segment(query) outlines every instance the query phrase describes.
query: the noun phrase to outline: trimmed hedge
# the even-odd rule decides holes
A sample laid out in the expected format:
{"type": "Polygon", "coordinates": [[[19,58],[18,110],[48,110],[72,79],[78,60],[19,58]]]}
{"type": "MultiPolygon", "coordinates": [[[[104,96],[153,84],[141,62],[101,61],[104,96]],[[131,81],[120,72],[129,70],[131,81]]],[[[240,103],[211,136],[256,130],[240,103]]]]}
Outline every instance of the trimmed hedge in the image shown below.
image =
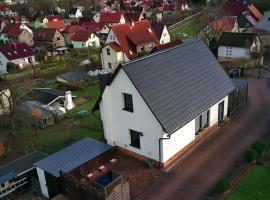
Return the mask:
{"type": "Polygon", "coordinates": [[[229,182],[231,181],[226,178],[222,178],[217,182],[216,187],[217,191],[221,193],[226,192],[229,188],[231,183],[229,182]]]}
{"type": "Polygon", "coordinates": [[[258,140],[258,141],[253,142],[251,146],[252,149],[256,151],[259,156],[262,156],[264,153],[266,148],[266,144],[263,142],[258,140]]]}
{"type": "Polygon", "coordinates": [[[249,150],[245,151],[244,156],[245,160],[249,162],[251,162],[257,159],[258,157],[258,153],[253,149],[247,149],[249,150]]]}

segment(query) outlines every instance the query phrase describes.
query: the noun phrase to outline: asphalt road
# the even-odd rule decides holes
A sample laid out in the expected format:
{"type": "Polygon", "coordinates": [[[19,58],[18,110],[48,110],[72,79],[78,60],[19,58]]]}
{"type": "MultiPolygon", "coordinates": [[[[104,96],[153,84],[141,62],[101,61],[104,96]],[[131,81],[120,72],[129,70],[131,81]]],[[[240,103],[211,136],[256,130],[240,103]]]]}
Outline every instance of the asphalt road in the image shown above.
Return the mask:
{"type": "Polygon", "coordinates": [[[239,160],[241,162],[243,153],[251,144],[256,139],[262,138],[266,141],[270,141],[270,83],[265,80],[261,80],[249,79],[249,87],[248,104],[243,107],[223,126],[217,129],[214,134],[190,152],[188,156],[179,162],[168,172],[163,173],[156,179],[155,183],[151,185],[146,189],[145,193],[138,197],[137,200],[198,200],[202,199],[213,190],[217,181],[222,177],[230,175],[238,166],[239,160]]]}

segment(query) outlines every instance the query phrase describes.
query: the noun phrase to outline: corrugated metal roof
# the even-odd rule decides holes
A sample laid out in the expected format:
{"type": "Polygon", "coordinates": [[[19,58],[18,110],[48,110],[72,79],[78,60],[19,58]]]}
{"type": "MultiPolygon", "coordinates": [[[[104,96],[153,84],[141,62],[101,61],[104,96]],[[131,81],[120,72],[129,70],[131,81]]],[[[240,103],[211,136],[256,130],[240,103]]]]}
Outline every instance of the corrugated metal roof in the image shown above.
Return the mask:
{"type": "Polygon", "coordinates": [[[4,176],[10,173],[11,172],[13,172],[17,174],[20,174],[34,167],[34,163],[35,163],[44,158],[47,156],[46,154],[39,152],[36,151],[25,156],[18,158],[18,159],[6,164],[1,166],[0,169],[0,176],[4,176]]]}
{"type": "Polygon", "coordinates": [[[35,165],[41,169],[47,172],[56,177],[57,177],[61,176],[60,175],[59,171],[68,172],[83,164],[92,159],[93,159],[98,156],[112,148],[112,146],[102,142],[90,138],[86,138],[84,139],[79,141],[73,144],[62,150],[57,152],[38,162],[35,165]]]}
{"type": "Polygon", "coordinates": [[[231,91],[235,89],[231,81],[214,56],[204,42],[200,40],[198,40],[152,55],[123,64],[123,68],[157,119],[168,134],[171,134],[180,128],[223,98],[228,95],[231,91]]]}

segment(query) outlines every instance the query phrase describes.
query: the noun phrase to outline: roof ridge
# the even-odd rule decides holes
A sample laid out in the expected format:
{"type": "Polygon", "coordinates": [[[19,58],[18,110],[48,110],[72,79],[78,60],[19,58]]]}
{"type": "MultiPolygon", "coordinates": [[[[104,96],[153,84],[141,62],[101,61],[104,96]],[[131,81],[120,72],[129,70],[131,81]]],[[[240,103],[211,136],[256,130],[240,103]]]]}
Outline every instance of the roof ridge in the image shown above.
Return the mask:
{"type": "Polygon", "coordinates": [[[143,57],[137,58],[135,59],[122,64],[122,66],[123,66],[139,61],[143,59],[146,59],[151,57],[156,56],[160,54],[164,53],[168,51],[174,50],[174,49],[186,46],[197,42],[202,41],[202,39],[196,39],[191,41],[190,41],[186,43],[181,44],[177,46],[167,49],[156,52],[143,57]]]}

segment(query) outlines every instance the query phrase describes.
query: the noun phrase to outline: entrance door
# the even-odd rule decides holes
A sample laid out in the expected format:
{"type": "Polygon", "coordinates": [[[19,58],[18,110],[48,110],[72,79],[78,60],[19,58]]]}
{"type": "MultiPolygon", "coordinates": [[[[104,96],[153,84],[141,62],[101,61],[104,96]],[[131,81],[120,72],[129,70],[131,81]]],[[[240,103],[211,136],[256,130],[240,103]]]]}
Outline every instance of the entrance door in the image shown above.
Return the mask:
{"type": "Polygon", "coordinates": [[[223,124],[224,114],[224,102],[223,100],[220,104],[219,102],[218,109],[218,124],[219,126],[222,122],[223,124]]]}

